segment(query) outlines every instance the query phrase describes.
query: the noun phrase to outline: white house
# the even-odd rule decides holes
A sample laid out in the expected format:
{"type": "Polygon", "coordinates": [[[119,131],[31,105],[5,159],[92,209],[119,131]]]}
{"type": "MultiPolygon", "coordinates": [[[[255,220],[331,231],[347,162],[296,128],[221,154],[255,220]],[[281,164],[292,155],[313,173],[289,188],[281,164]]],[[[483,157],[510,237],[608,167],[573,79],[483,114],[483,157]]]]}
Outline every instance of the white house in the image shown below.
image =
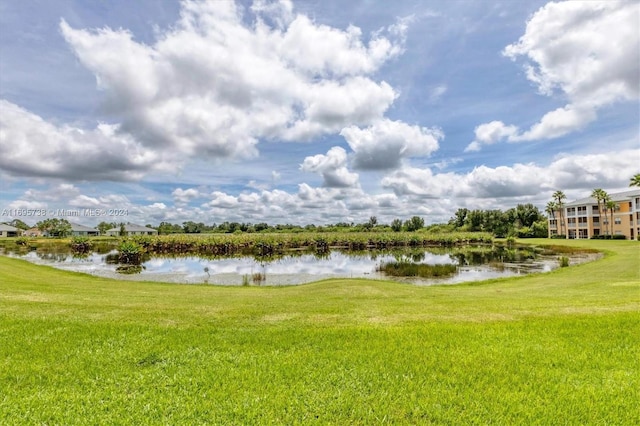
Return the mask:
{"type": "Polygon", "coordinates": [[[8,225],[4,224],[0,224],[0,238],[13,237],[17,237],[22,235],[22,231],[18,228],[8,225]]]}
{"type": "MultiPolygon", "coordinates": [[[[124,225],[125,231],[125,236],[144,235],[156,235],[158,234],[157,230],[150,228],[134,224],[128,223],[124,225]]],[[[121,229],[120,226],[113,228],[106,231],[106,236],[120,236],[121,229]]]]}
{"type": "Polygon", "coordinates": [[[85,226],[79,224],[71,223],[71,236],[98,236],[100,232],[96,229],[85,226]]]}

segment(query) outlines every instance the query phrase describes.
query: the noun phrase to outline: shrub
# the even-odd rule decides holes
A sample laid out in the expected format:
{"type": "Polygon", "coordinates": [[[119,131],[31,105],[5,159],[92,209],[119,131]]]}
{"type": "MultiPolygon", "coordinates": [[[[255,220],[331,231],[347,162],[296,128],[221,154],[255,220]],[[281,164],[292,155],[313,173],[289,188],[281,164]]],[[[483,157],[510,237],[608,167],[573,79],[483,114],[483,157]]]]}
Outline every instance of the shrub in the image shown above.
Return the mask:
{"type": "Polygon", "coordinates": [[[25,246],[28,244],[29,240],[27,237],[18,237],[15,241],[16,244],[18,245],[25,246]]]}
{"type": "Polygon", "coordinates": [[[457,266],[452,264],[438,264],[434,265],[406,262],[408,261],[402,261],[400,262],[390,262],[381,264],[378,270],[392,276],[417,277],[429,278],[432,277],[443,277],[453,275],[457,270],[457,266]]]}
{"type": "Polygon", "coordinates": [[[80,236],[76,236],[71,239],[70,245],[73,251],[77,253],[85,253],[91,250],[93,245],[88,237],[80,236]]]}
{"type": "Polygon", "coordinates": [[[561,267],[568,267],[569,265],[569,258],[565,256],[561,256],[559,259],[560,268],[561,267]]]}
{"type": "Polygon", "coordinates": [[[119,255],[118,259],[119,263],[128,264],[140,264],[144,250],[140,245],[133,241],[129,241],[125,240],[119,245],[118,249],[119,255]]]}

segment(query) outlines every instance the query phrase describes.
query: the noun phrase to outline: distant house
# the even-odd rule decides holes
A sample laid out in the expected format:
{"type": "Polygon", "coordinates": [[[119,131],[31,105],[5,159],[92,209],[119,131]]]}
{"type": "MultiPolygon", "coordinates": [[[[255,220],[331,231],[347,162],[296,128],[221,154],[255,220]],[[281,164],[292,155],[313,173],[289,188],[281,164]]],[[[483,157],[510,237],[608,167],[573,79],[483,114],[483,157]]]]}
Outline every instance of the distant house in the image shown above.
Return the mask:
{"type": "Polygon", "coordinates": [[[71,223],[71,236],[97,236],[99,235],[99,231],[97,229],[73,223],[71,223]]]}
{"type": "Polygon", "coordinates": [[[0,224],[0,238],[12,237],[16,237],[21,236],[22,232],[22,230],[18,228],[8,225],[4,224],[0,224]]]}
{"type": "MultiPolygon", "coordinates": [[[[124,225],[125,231],[126,236],[143,235],[156,235],[158,234],[157,230],[150,228],[134,224],[128,223],[124,225]]],[[[113,228],[106,231],[106,236],[120,236],[121,229],[120,226],[113,228]]]]}
{"type": "Polygon", "coordinates": [[[34,227],[24,231],[24,235],[28,237],[41,237],[46,236],[45,233],[36,227],[34,227]]]}

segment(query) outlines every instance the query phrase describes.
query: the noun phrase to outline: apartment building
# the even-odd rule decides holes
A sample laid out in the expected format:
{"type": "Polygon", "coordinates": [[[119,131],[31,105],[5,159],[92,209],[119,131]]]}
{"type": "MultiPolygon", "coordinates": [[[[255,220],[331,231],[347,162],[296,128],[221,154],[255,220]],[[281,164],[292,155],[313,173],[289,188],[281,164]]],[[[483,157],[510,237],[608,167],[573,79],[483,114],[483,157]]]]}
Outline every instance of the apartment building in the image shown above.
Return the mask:
{"type": "Polygon", "coordinates": [[[609,194],[611,201],[616,202],[613,212],[613,220],[611,225],[611,211],[607,210],[600,212],[597,200],[591,197],[579,199],[563,205],[563,217],[564,224],[560,223],[561,217],[559,209],[548,219],[549,237],[560,234],[565,234],[567,239],[589,238],[600,235],[623,235],[628,239],[637,239],[640,234],[640,188],[628,191],[609,194]]]}

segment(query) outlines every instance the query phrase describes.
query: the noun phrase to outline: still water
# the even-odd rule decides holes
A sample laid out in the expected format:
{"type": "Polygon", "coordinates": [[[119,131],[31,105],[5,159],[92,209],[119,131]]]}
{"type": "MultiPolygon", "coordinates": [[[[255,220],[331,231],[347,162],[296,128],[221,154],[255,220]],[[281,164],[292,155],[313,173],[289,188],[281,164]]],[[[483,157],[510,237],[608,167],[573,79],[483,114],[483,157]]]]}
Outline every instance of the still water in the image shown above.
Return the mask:
{"type": "MultiPolygon", "coordinates": [[[[4,254],[25,259],[34,263],[48,265],[61,269],[86,273],[97,276],[119,279],[194,284],[204,283],[223,285],[296,285],[331,278],[361,278],[394,280],[418,285],[451,284],[551,271],[559,266],[559,255],[538,249],[526,248],[508,249],[504,247],[480,246],[476,247],[449,248],[354,252],[334,250],[321,255],[305,252],[292,253],[276,258],[263,258],[248,256],[207,258],[196,256],[181,256],[173,257],[151,256],[141,264],[140,273],[124,274],[117,272],[118,265],[111,263],[116,251],[93,252],[81,257],[75,256],[66,248],[33,250],[26,252],[8,252],[4,254]],[[443,278],[391,277],[378,270],[381,263],[404,261],[431,265],[446,264],[456,265],[456,271],[453,275],[443,278]]],[[[568,256],[572,265],[596,259],[597,255],[592,253],[575,253],[568,256]]]]}

